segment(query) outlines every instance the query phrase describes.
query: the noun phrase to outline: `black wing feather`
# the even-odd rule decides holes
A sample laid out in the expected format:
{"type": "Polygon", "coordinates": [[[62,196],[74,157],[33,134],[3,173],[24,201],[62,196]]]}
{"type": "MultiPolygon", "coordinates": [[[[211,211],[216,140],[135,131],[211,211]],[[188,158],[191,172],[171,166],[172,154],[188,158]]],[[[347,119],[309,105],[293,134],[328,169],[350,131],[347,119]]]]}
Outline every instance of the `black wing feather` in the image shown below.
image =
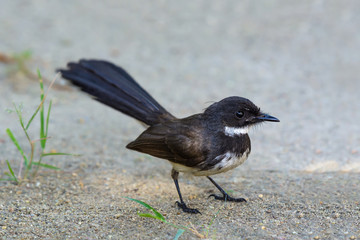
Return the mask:
{"type": "Polygon", "coordinates": [[[75,85],[80,87],[82,91],[90,94],[97,100],[128,115],[141,121],[150,126],[165,121],[176,118],[169,113],[138,84],[124,69],[106,61],[96,60],[80,60],[79,63],[69,63],[67,70],[59,70],[64,78],[70,81],[75,85]]]}
{"type": "Polygon", "coordinates": [[[192,117],[195,121],[189,121],[192,124],[187,124],[187,120],[183,121],[179,125],[179,121],[175,121],[158,124],[150,127],[146,130],[135,140],[127,145],[127,148],[152,155],[159,158],[166,159],[172,162],[184,165],[190,167],[194,167],[206,159],[209,151],[208,148],[208,144],[203,144],[202,130],[202,126],[200,125],[200,121],[196,121],[197,116],[196,114],[192,117]]]}

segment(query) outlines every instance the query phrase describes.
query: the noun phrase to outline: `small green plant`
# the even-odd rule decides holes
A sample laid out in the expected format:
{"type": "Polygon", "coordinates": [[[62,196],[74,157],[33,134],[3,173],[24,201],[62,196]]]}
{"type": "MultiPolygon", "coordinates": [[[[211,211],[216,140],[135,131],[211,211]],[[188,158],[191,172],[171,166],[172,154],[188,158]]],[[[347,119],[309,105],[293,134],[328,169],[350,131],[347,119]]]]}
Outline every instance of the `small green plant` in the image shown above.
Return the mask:
{"type": "MultiPolygon", "coordinates": [[[[22,112],[23,106],[14,104],[14,110],[10,110],[10,112],[15,112],[18,117],[20,125],[23,131],[30,146],[30,153],[26,154],[11,130],[8,127],[5,131],[18,150],[22,157],[22,161],[20,163],[19,172],[16,176],[10,163],[7,159],[6,161],[9,172],[5,172],[6,178],[1,178],[0,181],[10,181],[19,184],[24,180],[30,177],[35,178],[37,174],[40,167],[42,167],[55,170],[59,170],[59,168],[52,165],[43,163],[42,161],[44,157],[58,155],[74,155],[74,154],[54,152],[47,153],[45,150],[48,138],[48,129],[51,109],[52,107],[52,100],[50,100],[46,115],[44,107],[47,94],[48,93],[44,94],[43,80],[39,70],[38,71],[38,77],[40,85],[40,103],[33,114],[27,122],[25,122],[22,112]],[[38,139],[32,139],[29,135],[28,130],[38,113],[40,113],[40,135],[38,139]],[[39,156],[37,160],[35,160],[36,148],[36,143],[40,141],[40,152],[39,156]]],[[[48,90],[49,91],[54,82],[56,78],[54,78],[49,87],[48,90]]]]}
{"type": "Polygon", "coordinates": [[[191,222],[189,222],[190,226],[190,228],[185,226],[178,226],[172,223],[167,221],[164,216],[148,204],[142,201],[135,199],[127,197],[124,198],[126,198],[137,203],[145,207],[153,212],[153,214],[151,213],[137,213],[140,217],[144,217],[156,219],[178,229],[178,230],[173,240],[177,240],[185,231],[189,231],[190,232],[199,238],[204,239],[208,239],[209,235],[209,231],[217,216],[221,209],[218,210],[208,225],[203,227],[205,228],[203,233],[199,233],[196,228],[195,228],[191,222]]]}
{"type": "Polygon", "coordinates": [[[178,226],[174,224],[167,221],[164,216],[148,204],[142,201],[135,199],[127,197],[126,198],[142,205],[153,212],[155,214],[147,213],[136,213],[141,217],[153,218],[165,223],[178,229],[178,230],[174,238],[174,240],[176,240],[189,228],[182,226],[178,226]]]}

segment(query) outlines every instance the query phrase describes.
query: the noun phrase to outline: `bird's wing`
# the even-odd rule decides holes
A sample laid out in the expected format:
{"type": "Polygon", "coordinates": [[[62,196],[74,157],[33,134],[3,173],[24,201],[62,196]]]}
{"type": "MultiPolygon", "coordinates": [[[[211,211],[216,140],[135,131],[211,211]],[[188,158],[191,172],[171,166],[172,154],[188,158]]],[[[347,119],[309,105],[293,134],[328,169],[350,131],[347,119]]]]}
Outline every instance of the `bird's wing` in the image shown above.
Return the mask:
{"type": "Polygon", "coordinates": [[[127,148],[148,154],[160,158],[166,159],[172,162],[191,167],[195,166],[204,160],[207,155],[206,144],[203,143],[202,133],[202,129],[193,125],[189,125],[177,122],[170,122],[163,124],[163,123],[151,126],[146,130],[134,141],[128,144],[127,148]]]}

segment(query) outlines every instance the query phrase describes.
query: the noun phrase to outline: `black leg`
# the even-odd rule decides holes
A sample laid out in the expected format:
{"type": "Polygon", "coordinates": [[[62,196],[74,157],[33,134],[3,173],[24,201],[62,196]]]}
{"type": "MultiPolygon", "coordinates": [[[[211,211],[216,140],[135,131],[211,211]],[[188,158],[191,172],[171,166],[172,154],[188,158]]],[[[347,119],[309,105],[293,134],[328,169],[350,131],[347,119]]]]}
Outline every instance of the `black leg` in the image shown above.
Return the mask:
{"type": "Polygon", "coordinates": [[[180,188],[178,182],[178,178],[179,172],[178,172],[173,169],[171,175],[174,181],[179,197],[180,198],[180,202],[178,201],[176,201],[177,206],[183,210],[184,212],[189,213],[195,214],[199,213],[202,214],[196,209],[188,208],[182,198],[181,191],[180,193],[180,188]]]}
{"type": "Polygon", "coordinates": [[[210,177],[208,175],[207,177],[216,187],[223,195],[221,196],[213,194],[212,193],[209,197],[213,196],[215,199],[219,200],[228,201],[241,202],[245,202],[247,201],[243,198],[234,198],[230,196],[210,177]]]}

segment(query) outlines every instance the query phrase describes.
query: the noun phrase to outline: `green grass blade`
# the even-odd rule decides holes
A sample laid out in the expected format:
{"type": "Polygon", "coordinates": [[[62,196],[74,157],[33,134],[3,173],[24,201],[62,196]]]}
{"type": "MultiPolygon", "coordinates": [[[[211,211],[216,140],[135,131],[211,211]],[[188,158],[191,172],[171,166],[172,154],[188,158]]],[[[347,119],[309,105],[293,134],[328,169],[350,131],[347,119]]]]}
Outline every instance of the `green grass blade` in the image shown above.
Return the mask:
{"type": "Polygon", "coordinates": [[[38,79],[42,79],[42,77],[41,73],[39,69],[37,69],[38,79]]]}
{"type": "Polygon", "coordinates": [[[38,76],[39,80],[40,88],[40,98],[42,105],[41,103],[40,110],[40,138],[41,148],[44,149],[45,147],[46,141],[45,128],[44,111],[44,101],[43,103],[44,97],[44,91],[43,80],[39,69],[37,69],[38,76]]]}
{"type": "Polygon", "coordinates": [[[140,200],[135,199],[127,197],[126,198],[130,200],[138,203],[142,205],[148,209],[150,210],[154,210],[153,209],[151,206],[144,202],[140,200]]]}
{"type": "Polygon", "coordinates": [[[15,111],[18,116],[20,123],[20,124],[22,127],[23,129],[24,127],[24,126],[22,114],[22,108],[20,104],[19,108],[17,107],[15,103],[13,103],[15,110],[15,111]]]}
{"type": "Polygon", "coordinates": [[[45,149],[46,141],[47,140],[45,134],[45,130],[43,129],[45,129],[44,125],[43,112],[44,111],[40,110],[40,137],[41,140],[40,141],[41,148],[44,150],[45,149]]]}
{"type": "Polygon", "coordinates": [[[185,231],[184,229],[178,229],[178,230],[173,240],[178,240],[179,238],[185,231]]]}
{"type": "Polygon", "coordinates": [[[12,179],[10,178],[8,179],[0,178],[0,181],[12,181],[12,179]]]}
{"type": "Polygon", "coordinates": [[[14,181],[17,182],[18,182],[18,181],[14,173],[8,160],[6,160],[8,168],[14,181]]]}
{"type": "Polygon", "coordinates": [[[39,111],[41,107],[42,103],[41,106],[40,104],[34,113],[31,117],[27,124],[25,128],[25,130],[29,130],[28,129],[31,123],[39,111]]]}
{"type": "Polygon", "coordinates": [[[48,134],[48,130],[50,115],[52,104],[52,100],[50,100],[47,114],[45,130],[45,135],[47,138],[48,134]]]}
{"type": "Polygon", "coordinates": [[[154,209],[151,210],[155,213],[155,215],[161,219],[162,221],[166,222],[165,217],[160,213],[154,209]]]}
{"type": "Polygon", "coordinates": [[[149,213],[138,213],[139,216],[142,217],[152,218],[157,219],[161,221],[164,221],[162,219],[155,215],[153,215],[149,213]]]}
{"type": "Polygon", "coordinates": [[[152,210],[155,214],[160,220],[165,222],[166,221],[164,216],[160,213],[157,211],[152,207],[146,203],[142,201],[135,199],[127,197],[126,198],[130,200],[138,203],[142,205],[150,210],[152,210]]]}
{"type": "Polygon", "coordinates": [[[8,160],[6,160],[8,168],[12,176],[15,177],[15,175],[8,160]]]}
{"type": "Polygon", "coordinates": [[[60,170],[60,168],[47,164],[46,164],[39,162],[33,162],[34,165],[41,166],[42,167],[51,169],[56,170],[60,170]]]}
{"type": "Polygon", "coordinates": [[[28,160],[24,153],[24,152],[20,146],[18,142],[9,128],[7,128],[6,131],[8,135],[15,145],[23,157],[25,166],[27,167],[28,165],[28,160]]]}
{"type": "Polygon", "coordinates": [[[40,155],[42,156],[40,157],[51,156],[61,155],[70,156],[82,156],[78,154],[63,153],[44,153],[40,155]]]}

